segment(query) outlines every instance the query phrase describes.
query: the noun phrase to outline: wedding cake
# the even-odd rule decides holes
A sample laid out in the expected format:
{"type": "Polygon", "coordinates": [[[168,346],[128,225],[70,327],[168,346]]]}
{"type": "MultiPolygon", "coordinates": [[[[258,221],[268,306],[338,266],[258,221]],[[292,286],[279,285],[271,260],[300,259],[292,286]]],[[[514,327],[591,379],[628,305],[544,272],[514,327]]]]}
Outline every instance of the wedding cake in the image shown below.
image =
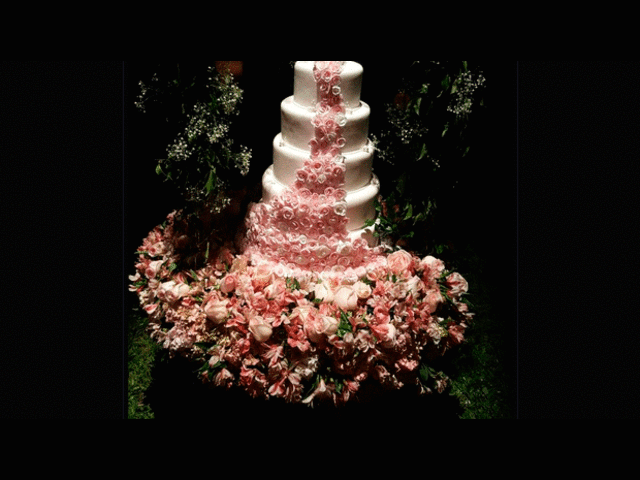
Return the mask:
{"type": "Polygon", "coordinates": [[[360,99],[363,74],[363,66],[351,61],[300,61],[295,64],[294,95],[282,101],[282,131],[274,139],[274,161],[263,176],[263,201],[249,207],[239,251],[229,245],[211,252],[207,242],[206,264],[196,270],[179,267],[180,258],[174,247],[177,237],[175,212],[151,232],[137,252],[136,274],[129,277],[149,320],[148,332],[173,356],[178,354],[201,365],[199,373],[203,380],[219,387],[240,387],[256,399],[280,398],[292,403],[312,404],[324,400],[341,406],[356,397],[362,386],[372,381],[392,390],[412,385],[421,393],[446,390],[447,377],[422,362],[441,355],[464,340],[464,333],[473,316],[463,298],[469,287],[462,275],[447,270],[443,262],[431,256],[420,258],[410,252],[378,246],[371,225],[376,218],[375,200],[381,188],[373,171],[374,149],[368,138],[370,107],[360,99]]]}
{"type": "Polygon", "coordinates": [[[255,263],[270,262],[281,275],[299,276],[306,271],[331,272],[338,274],[361,272],[367,263],[374,262],[379,255],[372,227],[365,224],[376,217],[375,200],[380,192],[380,182],[373,172],[374,147],[368,138],[371,109],[360,99],[364,67],[353,61],[297,61],[294,72],[294,94],[281,103],[282,131],[274,139],[274,163],[263,176],[263,201],[253,207],[248,217],[245,251],[255,263]]]}

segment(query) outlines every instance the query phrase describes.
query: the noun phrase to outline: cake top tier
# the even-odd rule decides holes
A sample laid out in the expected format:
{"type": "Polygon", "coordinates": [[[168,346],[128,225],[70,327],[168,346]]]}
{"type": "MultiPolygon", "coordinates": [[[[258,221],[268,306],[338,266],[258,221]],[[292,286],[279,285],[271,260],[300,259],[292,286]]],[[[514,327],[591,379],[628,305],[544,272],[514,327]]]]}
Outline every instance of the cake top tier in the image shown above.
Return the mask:
{"type": "MultiPolygon", "coordinates": [[[[317,85],[314,76],[314,61],[297,61],[295,65],[294,88],[294,99],[295,103],[303,107],[311,108],[315,107],[318,96],[317,85]]],[[[360,98],[362,85],[363,67],[358,63],[351,61],[346,61],[343,66],[343,70],[341,76],[340,86],[346,107],[353,109],[360,107],[360,98]]]]}

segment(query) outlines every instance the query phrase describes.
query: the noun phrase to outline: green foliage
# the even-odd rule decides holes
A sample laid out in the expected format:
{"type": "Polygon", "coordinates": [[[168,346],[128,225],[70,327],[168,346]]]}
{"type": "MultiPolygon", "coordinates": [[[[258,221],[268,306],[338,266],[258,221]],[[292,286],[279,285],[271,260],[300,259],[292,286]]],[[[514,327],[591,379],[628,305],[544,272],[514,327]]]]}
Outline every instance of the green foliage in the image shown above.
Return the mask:
{"type": "Polygon", "coordinates": [[[379,202],[379,212],[382,216],[378,231],[379,235],[390,236],[395,241],[411,245],[414,250],[421,250],[427,240],[431,238],[438,205],[452,195],[452,190],[459,181],[469,154],[473,147],[468,131],[473,128],[474,112],[483,106],[482,95],[485,79],[478,66],[466,61],[410,61],[406,64],[400,63],[399,68],[404,70],[403,80],[397,87],[398,92],[394,103],[387,105],[384,125],[374,132],[377,150],[376,171],[380,177],[384,178],[382,195],[383,201],[379,202]]]}
{"type": "Polygon", "coordinates": [[[136,308],[129,314],[128,322],[128,419],[153,419],[154,415],[149,405],[145,403],[145,394],[152,381],[151,373],[156,355],[162,348],[149,337],[145,330],[148,323],[147,315],[136,308]]]}
{"type": "Polygon", "coordinates": [[[218,74],[214,67],[188,70],[178,64],[174,69],[169,65],[162,65],[161,75],[155,74],[149,84],[140,81],[141,92],[136,105],[141,112],[158,112],[165,117],[175,135],[174,140],[168,145],[166,158],[160,159],[155,172],[174,184],[188,203],[197,209],[206,204],[212,213],[221,212],[231,201],[229,191],[243,185],[243,178],[249,171],[251,152],[248,148],[234,145],[232,130],[233,121],[238,115],[244,92],[229,74],[218,74]]]}
{"type": "Polygon", "coordinates": [[[340,323],[338,327],[337,336],[342,339],[348,333],[353,333],[353,326],[350,321],[351,312],[347,313],[341,311],[340,323]]]}

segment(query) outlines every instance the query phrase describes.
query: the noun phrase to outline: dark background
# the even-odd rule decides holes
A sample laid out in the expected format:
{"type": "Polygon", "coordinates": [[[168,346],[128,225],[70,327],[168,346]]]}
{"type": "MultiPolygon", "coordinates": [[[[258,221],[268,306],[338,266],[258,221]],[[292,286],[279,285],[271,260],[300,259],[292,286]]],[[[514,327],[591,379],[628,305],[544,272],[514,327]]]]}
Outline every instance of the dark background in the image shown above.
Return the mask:
{"type": "MultiPolygon", "coordinates": [[[[638,416],[630,405],[637,404],[635,346],[637,340],[634,250],[638,148],[638,63],[618,61],[519,62],[487,63],[485,74],[493,103],[486,127],[486,154],[497,161],[480,163],[468,173],[468,234],[493,265],[494,290],[503,294],[506,314],[514,310],[517,286],[518,366],[518,418],[625,418],[638,416]]],[[[5,249],[5,289],[1,359],[3,388],[0,397],[0,416],[8,418],[123,418],[126,414],[126,361],[124,317],[129,303],[125,283],[135,259],[130,253],[175,206],[170,187],[154,176],[155,158],[164,153],[166,142],[157,143],[155,130],[133,114],[130,104],[132,86],[148,72],[142,64],[115,62],[36,62],[0,62],[0,136],[3,148],[2,224],[5,249]]],[[[279,102],[291,92],[273,84],[267,96],[247,87],[245,108],[260,112],[252,130],[255,162],[271,163],[271,141],[279,129],[279,102]]],[[[376,111],[375,78],[366,77],[363,98],[376,111]]],[[[245,77],[265,79],[252,73],[247,61],[245,77]]]]}

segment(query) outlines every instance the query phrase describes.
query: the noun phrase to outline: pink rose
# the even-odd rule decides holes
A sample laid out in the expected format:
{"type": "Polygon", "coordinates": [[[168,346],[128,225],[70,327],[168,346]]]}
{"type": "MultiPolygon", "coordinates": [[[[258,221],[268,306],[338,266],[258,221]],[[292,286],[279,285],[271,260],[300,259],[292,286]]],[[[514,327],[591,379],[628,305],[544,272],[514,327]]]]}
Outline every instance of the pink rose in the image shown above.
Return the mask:
{"type": "Polygon", "coordinates": [[[315,294],[315,298],[324,302],[328,303],[332,303],[334,300],[334,295],[330,287],[323,283],[312,286],[315,294]]]}
{"type": "Polygon", "coordinates": [[[271,267],[267,264],[260,264],[255,270],[253,274],[252,280],[254,287],[258,289],[263,288],[267,286],[272,282],[273,276],[273,272],[271,267]]]}
{"type": "Polygon", "coordinates": [[[338,330],[339,322],[334,318],[330,316],[317,315],[308,320],[304,325],[304,329],[307,336],[313,343],[319,343],[324,336],[333,336],[338,330]]]}
{"type": "Polygon", "coordinates": [[[235,291],[237,287],[237,280],[236,275],[232,274],[228,274],[222,281],[220,289],[223,293],[227,294],[231,293],[235,291]]]}
{"type": "Polygon", "coordinates": [[[262,317],[256,316],[251,319],[249,325],[249,330],[256,340],[260,343],[265,343],[272,337],[273,331],[271,324],[262,317]]]}
{"type": "Polygon", "coordinates": [[[267,300],[271,301],[280,299],[286,292],[286,285],[284,280],[278,279],[264,290],[264,293],[267,300]]]}
{"type": "Polygon", "coordinates": [[[242,256],[240,257],[236,257],[233,262],[231,269],[231,273],[243,273],[247,271],[248,264],[248,260],[246,257],[242,256]]]}
{"type": "Polygon", "coordinates": [[[358,281],[358,282],[354,284],[353,289],[359,299],[368,299],[372,294],[372,290],[370,286],[365,283],[361,281],[358,281]]]}
{"type": "Polygon", "coordinates": [[[436,281],[442,274],[444,272],[445,266],[442,261],[431,256],[428,256],[422,260],[420,265],[424,272],[423,277],[426,283],[432,283],[436,281]]]}
{"type": "Polygon", "coordinates": [[[457,272],[452,274],[448,277],[446,281],[446,285],[450,288],[449,292],[450,296],[454,297],[459,296],[468,292],[469,286],[467,281],[457,272]]]}
{"type": "Polygon", "coordinates": [[[339,308],[345,311],[355,311],[358,307],[358,297],[356,293],[352,287],[347,286],[343,286],[338,289],[334,296],[334,304],[339,308]]]}
{"type": "Polygon", "coordinates": [[[413,256],[404,250],[400,250],[390,255],[387,259],[388,266],[392,273],[396,275],[401,276],[409,275],[413,274],[413,256]]]}
{"type": "Polygon", "coordinates": [[[206,303],[204,307],[204,311],[208,318],[216,324],[219,325],[225,322],[228,316],[228,302],[221,300],[215,296],[212,296],[206,303]]]}
{"type": "Polygon", "coordinates": [[[185,284],[177,284],[173,280],[162,284],[159,290],[158,294],[159,298],[163,299],[171,303],[175,303],[185,296],[190,292],[190,287],[185,284]]]}

